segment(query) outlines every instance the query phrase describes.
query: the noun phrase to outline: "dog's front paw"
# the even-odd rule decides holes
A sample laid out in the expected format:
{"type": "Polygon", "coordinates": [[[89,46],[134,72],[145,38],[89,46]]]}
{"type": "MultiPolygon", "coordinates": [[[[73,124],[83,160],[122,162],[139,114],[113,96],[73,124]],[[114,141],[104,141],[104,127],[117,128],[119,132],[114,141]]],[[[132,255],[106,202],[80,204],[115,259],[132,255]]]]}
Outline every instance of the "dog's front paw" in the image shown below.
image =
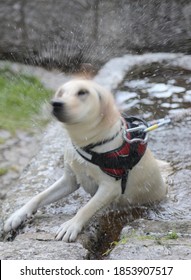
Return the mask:
{"type": "Polygon", "coordinates": [[[75,217],[70,220],[62,224],[60,228],[58,230],[56,234],[56,240],[62,240],[66,242],[71,242],[75,241],[78,235],[81,231],[82,230],[82,226],[75,220],[75,217]]]}
{"type": "Polygon", "coordinates": [[[8,232],[15,229],[21,225],[21,223],[25,221],[26,219],[31,217],[34,212],[36,212],[34,208],[29,206],[30,205],[25,205],[10,216],[5,223],[4,227],[4,231],[7,232],[8,232]]]}

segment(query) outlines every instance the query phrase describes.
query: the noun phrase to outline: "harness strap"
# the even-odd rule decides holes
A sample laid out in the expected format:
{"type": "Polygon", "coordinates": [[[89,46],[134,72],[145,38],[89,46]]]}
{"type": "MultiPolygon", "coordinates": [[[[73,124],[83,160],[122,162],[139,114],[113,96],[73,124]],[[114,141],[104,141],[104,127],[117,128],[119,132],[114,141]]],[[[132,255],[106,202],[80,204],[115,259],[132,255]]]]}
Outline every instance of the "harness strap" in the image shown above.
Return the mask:
{"type": "Polygon", "coordinates": [[[128,170],[125,174],[125,175],[122,176],[121,181],[121,187],[122,193],[123,195],[125,191],[128,178],[129,171],[128,170]]]}
{"type": "Polygon", "coordinates": [[[120,130],[116,132],[116,134],[110,138],[108,139],[106,139],[96,143],[90,144],[83,149],[88,150],[89,150],[94,148],[98,146],[100,146],[109,142],[113,141],[118,135],[122,129],[122,125],[120,129],[120,130]]]}

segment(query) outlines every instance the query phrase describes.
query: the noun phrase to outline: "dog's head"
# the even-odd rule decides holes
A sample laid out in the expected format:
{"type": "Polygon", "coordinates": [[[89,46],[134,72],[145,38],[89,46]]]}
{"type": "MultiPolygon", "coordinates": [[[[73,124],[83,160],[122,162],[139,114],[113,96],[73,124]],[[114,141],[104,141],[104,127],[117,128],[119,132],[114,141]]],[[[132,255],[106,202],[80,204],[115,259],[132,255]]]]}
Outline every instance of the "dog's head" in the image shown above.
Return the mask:
{"type": "Polygon", "coordinates": [[[104,118],[106,114],[111,106],[111,102],[114,106],[112,95],[103,88],[97,84],[92,81],[88,80],[73,80],[68,82],[59,88],[54,97],[51,103],[53,108],[53,115],[60,121],[68,125],[77,124],[87,124],[85,123],[97,120],[97,123],[100,119],[104,118]]]}

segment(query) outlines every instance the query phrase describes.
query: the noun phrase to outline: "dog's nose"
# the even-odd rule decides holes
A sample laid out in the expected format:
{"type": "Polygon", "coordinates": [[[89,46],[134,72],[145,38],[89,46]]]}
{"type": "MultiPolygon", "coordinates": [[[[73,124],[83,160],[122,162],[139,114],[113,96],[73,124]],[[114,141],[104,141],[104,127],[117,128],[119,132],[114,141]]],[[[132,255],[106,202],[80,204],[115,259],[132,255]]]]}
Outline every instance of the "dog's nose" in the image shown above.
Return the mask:
{"type": "Polygon", "coordinates": [[[52,109],[52,114],[59,120],[61,120],[63,118],[64,112],[64,102],[63,102],[59,100],[53,100],[51,101],[52,109]]]}
{"type": "Polygon", "coordinates": [[[52,105],[54,109],[62,109],[64,107],[64,103],[61,101],[56,100],[52,100],[51,102],[51,106],[52,105]]]}

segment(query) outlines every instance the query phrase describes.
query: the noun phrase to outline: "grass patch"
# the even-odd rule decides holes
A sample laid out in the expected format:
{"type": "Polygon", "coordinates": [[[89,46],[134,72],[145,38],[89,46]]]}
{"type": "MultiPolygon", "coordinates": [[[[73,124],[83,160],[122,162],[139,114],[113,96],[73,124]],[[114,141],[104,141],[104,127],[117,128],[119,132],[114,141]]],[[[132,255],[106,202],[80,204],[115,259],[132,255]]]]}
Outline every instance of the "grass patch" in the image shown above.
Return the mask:
{"type": "Polygon", "coordinates": [[[169,232],[166,237],[166,239],[178,239],[178,234],[174,231],[170,232],[169,232]]]}
{"type": "Polygon", "coordinates": [[[5,175],[8,171],[8,169],[6,168],[0,168],[0,176],[1,176],[5,175]]]}
{"type": "Polygon", "coordinates": [[[5,139],[0,137],[0,145],[4,144],[6,142],[5,139]]]}
{"type": "Polygon", "coordinates": [[[42,104],[51,97],[52,91],[45,89],[41,82],[37,78],[21,74],[17,74],[8,69],[0,69],[0,129],[5,129],[13,132],[17,129],[28,129],[32,127],[32,117],[38,114],[42,104]]]}
{"type": "Polygon", "coordinates": [[[110,248],[109,248],[101,255],[104,256],[108,256],[114,247],[119,245],[123,245],[127,243],[128,241],[128,237],[121,237],[123,238],[118,241],[114,241],[110,243],[110,248]]]}

